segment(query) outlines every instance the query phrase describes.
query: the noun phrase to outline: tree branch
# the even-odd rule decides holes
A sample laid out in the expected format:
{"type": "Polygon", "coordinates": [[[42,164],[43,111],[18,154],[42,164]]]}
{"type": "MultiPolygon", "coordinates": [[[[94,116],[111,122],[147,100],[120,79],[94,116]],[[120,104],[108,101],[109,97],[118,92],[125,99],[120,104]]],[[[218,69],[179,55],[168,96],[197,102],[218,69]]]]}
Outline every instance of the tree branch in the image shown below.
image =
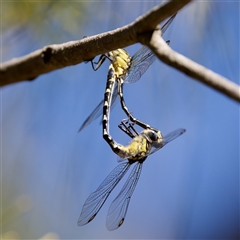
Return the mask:
{"type": "Polygon", "coordinates": [[[145,37],[142,34],[141,43],[148,46],[156,55],[160,60],[169,65],[179,70],[189,76],[209,86],[231,98],[239,102],[240,102],[240,89],[239,85],[208,69],[199,64],[176,52],[171,49],[162,38],[158,29],[151,34],[145,34],[145,37]]]}
{"type": "Polygon", "coordinates": [[[173,0],[157,6],[144,15],[140,17],[134,22],[121,28],[111,31],[90,37],[88,37],[78,41],[73,41],[61,44],[57,44],[46,46],[42,49],[38,50],[19,58],[13,59],[7,62],[1,64],[0,71],[0,80],[1,78],[0,86],[4,86],[8,84],[14,83],[26,80],[32,80],[42,74],[68,66],[75,65],[88,60],[92,59],[96,56],[116,49],[125,47],[139,42],[139,36],[145,32],[152,31],[161,22],[175,13],[192,0],[187,0],[175,1],[173,0]]]}
{"type": "Polygon", "coordinates": [[[235,100],[240,102],[240,86],[206,68],[196,63],[171,49],[160,36],[159,31],[154,31],[159,23],[171,16],[192,0],[173,1],[173,0],[158,6],[157,6],[144,15],[143,15],[130,24],[118,29],[90,37],[77,41],[73,41],[61,44],[50,45],[24,56],[1,64],[0,71],[1,86],[26,80],[32,80],[42,74],[68,66],[74,65],[92,59],[96,56],[113,50],[118,48],[122,48],[140,42],[146,45],[157,55],[160,60],[173,67],[183,72],[187,75],[209,86],[235,100]]]}

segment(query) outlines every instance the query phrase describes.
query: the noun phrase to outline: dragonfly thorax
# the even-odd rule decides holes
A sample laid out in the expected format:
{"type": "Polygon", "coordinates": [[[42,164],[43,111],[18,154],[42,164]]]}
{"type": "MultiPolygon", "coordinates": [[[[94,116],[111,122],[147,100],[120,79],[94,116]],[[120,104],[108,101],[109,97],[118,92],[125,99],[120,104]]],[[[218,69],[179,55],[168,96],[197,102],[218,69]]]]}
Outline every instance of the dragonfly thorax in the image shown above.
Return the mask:
{"type": "Polygon", "coordinates": [[[129,54],[128,54],[126,50],[122,49],[118,49],[113,51],[112,51],[108,53],[109,58],[111,61],[111,63],[115,71],[116,76],[119,77],[120,77],[126,73],[130,66],[131,58],[129,54]]]}
{"type": "Polygon", "coordinates": [[[145,129],[137,136],[126,146],[122,146],[122,151],[123,155],[126,155],[122,158],[126,158],[131,162],[135,162],[137,161],[142,163],[151,152],[152,147],[157,148],[160,146],[163,141],[163,139],[162,135],[160,131],[155,131],[151,129],[145,129]]]}

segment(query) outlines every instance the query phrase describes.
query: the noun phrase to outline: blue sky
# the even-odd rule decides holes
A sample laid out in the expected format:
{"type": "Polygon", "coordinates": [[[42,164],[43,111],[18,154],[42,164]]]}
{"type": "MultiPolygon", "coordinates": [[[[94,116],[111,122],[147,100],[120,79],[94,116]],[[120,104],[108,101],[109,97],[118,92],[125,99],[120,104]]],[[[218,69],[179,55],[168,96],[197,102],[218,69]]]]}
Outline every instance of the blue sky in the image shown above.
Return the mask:
{"type": "MultiPolygon", "coordinates": [[[[144,162],[141,177],[133,195],[125,222],[118,230],[109,233],[105,225],[108,208],[119,191],[124,179],[112,193],[95,219],[86,226],[78,227],[77,222],[82,206],[89,195],[94,191],[117,164],[117,158],[103,139],[101,133],[100,118],[78,134],[79,127],[103,97],[106,81],[108,61],[95,73],[89,64],[82,64],[66,68],[43,75],[31,82],[23,82],[1,88],[2,123],[2,170],[3,210],[11,208],[20,196],[25,195],[31,203],[31,207],[26,213],[16,214],[4,225],[4,231],[15,230],[22,239],[37,239],[49,232],[54,232],[62,239],[128,239],[132,238],[153,239],[236,239],[239,235],[239,105],[232,100],[170,67],[156,60],[138,83],[125,85],[124,93],[127,105],[137,118],[159,129],[165,134],[179,127],[187,128],[187,132],[150,157],[144,162]]],[[[165,40],[171,39],[170,46],[175,50],[210,69],[239,84],[239,2],[202,2],[198,1],[190,4],[180,11],[172,24],[164,35],[165,40]]],[[[111,30],[129,23],[159,2],[101,2],[89,3],[86,8],[86,13],[76,35],[63,36],[67,41],[74,40],[111,30]]],[[[26,34],[9,42],[3,40],[3,48],[8,49],[4,52],[3,61],[20,56],[54,42],[43,37],[38,37],[27,28],[26,34]]],[[[131,140],[116,127],[125,116],[118,104],[111,113],[111,134],[119,142],[124,144],[131,140]]],[[[126,49],[133,55],[140,47],[140,43],[126,49]]],[[[74,17],[71,6],[64,16],[66,19],[74,17]]],[[[76,3],[74,11],[78,11],[76,3]]],[[[53,34],[56,26],[52,26],[53,34]]]]}

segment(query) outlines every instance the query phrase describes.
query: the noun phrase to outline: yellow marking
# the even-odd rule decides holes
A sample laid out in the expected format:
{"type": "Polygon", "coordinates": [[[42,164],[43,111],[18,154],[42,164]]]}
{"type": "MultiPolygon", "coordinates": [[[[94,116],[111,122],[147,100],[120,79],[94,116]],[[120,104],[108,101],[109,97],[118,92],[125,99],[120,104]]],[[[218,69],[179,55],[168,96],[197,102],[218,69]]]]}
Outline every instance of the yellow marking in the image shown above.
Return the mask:
{"type": "Polygon", "coordinates": [[[124,220],[124,218],[122,218],[119,223],[118,226],[119,227],[123,224],[124,220]]]}
{"type": "Polygon", "coordinates": [[[127,51],[123,49],[118,49],[118,50],[120,54],[119,54],[126,62],[130,62],[131,58],[127,51]]]}
{"type": "Polygon", "coordinates": [[[106,128],[105,130],[104,128],[103,135],[108,135],[106,128]]]}
{"type": "MultiPolygon", "coordinates": [[[[114,142],[110,142],[110,145],[114,148],[114,152],[119,152],[116,150],[118,150],[117,146],[114,142]]],[[[112,140],[112,139],[111,138],[111,140],[112,140]]]]}
{"type": "Polygon", "coordinates": [[[115,78],[109,78],[108,81],[111,82],[115,82],[115,78]]]}
{"type": "Polygon", "coordinates": [[[124,80],[121,78],[118,79],[118,80],[120,84],[124,83],[124,80]]]}
{"type": "Polygon", "coordinates": [[[120,49],[116,49],[120,52],[120,54],[126,55],[126,50],[119,48],[120,49]]]}
{"type": "Polygon", "coordinates": [[[123,69],[116,67],[115,70],[116,76],[118,77],[122,76],[125,72],[123,69]]]}
{"type": "Polygon", "coordinates": [[[108,102],[106,100],[104,103],[104,106],[108,106],[108,102]]]}
{"type": "Polygon", "coordinates": [[[95,213],[88,221],[88,223],[94,219],[97,213],[95,213]]]}
{"type": "Polygon", "coordinates": [[[126,60],[121,57],[123,56],[120,56],[116,57],[116,62],[118,65],[118,66],[123,68],[124,69],[128,68],[128,65],[126,61],[124,61],[126,60]]]}
{"type": "Polygon", "coordinates": [[[107,120],[107,116],[105,115],[103,115],[103,120],[107,120]]]}

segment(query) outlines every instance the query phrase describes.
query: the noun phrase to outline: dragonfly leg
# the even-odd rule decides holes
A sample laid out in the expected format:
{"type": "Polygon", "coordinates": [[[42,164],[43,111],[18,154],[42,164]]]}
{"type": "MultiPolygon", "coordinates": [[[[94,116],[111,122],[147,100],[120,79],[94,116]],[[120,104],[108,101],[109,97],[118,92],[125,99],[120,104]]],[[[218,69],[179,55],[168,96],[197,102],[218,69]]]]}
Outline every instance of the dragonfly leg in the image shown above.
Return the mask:
{"type": "Polygon", "coordinates": [[[135,118],[132,114],[128,109],[125,103],[124,97],[123,94],[123,80],[120,78],[118,78],[118,94],[120,99],[121,105],[121,106],[123,110],[126,114],[132,123],[132,124],[136,124],[143,128],[144,129],[150,129],[155,131],[159,131],[155,128],[154,128],[147,124],[135,118]]]}
{"type": "Polygon", "coordinates": [[[135,132],[135,136],[139,135],[139,134],[134,127],[134,124],[136,123],[130,122],[129,124],[129,128],[133,129],[131,130],[135,132]]]}
{"type": "Polygon", "coordinates": [[[118,125],[119,128],[128,135],[132,138],[133,138],[139,135],[138,133],[133,126],[135,124],[131,122],[129,122],[129,119],[124,119],[120,122],[122,123],[118,125]]]}
{"type": "Polygon", "coordinates": [[[134,127],[134,125],[135,123],[131,121],[130,121],[129,117],[128,119],[125,119],[125,124],[128,124],[127,129],[128,127],[129,131],[134,132],[134,137],[139,135],[139,134],[134,127]]]}
{"type": "Polygon", "coordinates": [[[111,61],[112,59],[106,54],[102,54],[99,58],[97,62],[93,62],[93,60],[91,60],[91,64],[94,71],[97,71],[107,58],[108,59],[111,61]]]}

